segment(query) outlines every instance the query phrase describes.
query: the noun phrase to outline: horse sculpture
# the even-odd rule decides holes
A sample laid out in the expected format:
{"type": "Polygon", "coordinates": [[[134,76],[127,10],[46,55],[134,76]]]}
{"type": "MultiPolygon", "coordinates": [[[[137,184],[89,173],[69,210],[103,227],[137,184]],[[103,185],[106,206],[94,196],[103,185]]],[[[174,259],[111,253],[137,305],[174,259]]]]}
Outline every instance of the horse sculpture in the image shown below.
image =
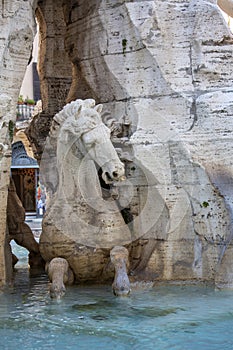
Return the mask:
{"type": "Polygon", "coordinates": [[[51,283],[51,297],[61,298],[65,291],[65,283],[90,281],[91,282],[104,282],[114,278],[113,290],[116,295],[127,295],[130,291],[130,284],[127,274],[128,252],[125,247],[131,242],[131,233],[124,221],[116,202],[110,198],[104,200],[99,179],[98,168],[101,168],[103,181],[107,184],[124,180],[124,165],[120,160],[110,140],[110,131],[103,123],[100,114],[102,110],[102,105],[95,106],[95,100],[89,99],[87,100],[76,100],[66,105],[63,110],[56,114],[53,120],[41,164],[42,181],[46,187],[49,199],[45,216],[43,220],[42,231],[39,244],[41,255],[47,263],[47,270],[51,283]]]}

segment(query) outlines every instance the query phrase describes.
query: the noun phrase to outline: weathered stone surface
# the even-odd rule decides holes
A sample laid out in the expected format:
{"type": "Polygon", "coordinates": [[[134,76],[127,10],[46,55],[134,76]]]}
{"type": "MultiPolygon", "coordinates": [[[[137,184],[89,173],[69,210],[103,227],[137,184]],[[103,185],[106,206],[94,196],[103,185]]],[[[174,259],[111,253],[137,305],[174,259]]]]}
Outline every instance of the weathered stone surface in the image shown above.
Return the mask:
{"type": "MultiPolygon", "coordinates": [[[[61,112],[57,113],[54,118],[41,162],[41,178],[49,194],[50,199],[43,222],[40,240],[40,250],[43,257],[47,262],[59,256],[66,259],[74,273],[76,281],[105,281],[109,279],[109,272],[106,267],[110,261],[110,250],[120,243],[125,245],[132,242],[131,233],[124,221],[117,203],[111,199],[107,200],[103,199],[95,162],[102,171],[102,180],[108,185],[121,180],[124,175],[124,165],[120,160],[110,140],[110,131],[103,123],[100,115],[103,105],[96,105],[93,99],[83,100],[79,99],[66,105],[61,112]]],[[[122,246],[123,251],[128,250],[122,246]]]]}
{"type": "MultiPolygon", "coordinates": [[[[121,147],[126,161],[127,182],[114,190],[119,196],[119,202],[124,218],[129,225],[132,243],[128,245],[131,275],[166,280],[174,279],[215,281],[218,285],[232,287],[233,258],[231,252],[232,226],[232,163],[231,159],[232,137],[232,35],[217,5],[217,0],[120,1],[66,1],[63,5],[61,0],[54,5],[51,0],[40,1],[40,21],[42,37],[41,64],[42,95],[44,112],[31,125],[31,135],[40,156],[50,123],[50,118],[64,105],[70,82],[70,60],[72,64],[73,78],[67,101],[79,98],[92,98],[104,104],[104,113],[119,120],[122,116],[131,122],[129,134],[115,140],[116,147],[121,147]]],[[[3,94],[18,83],[11,79],[12,62],[9,58],[16,57],[21,51],[15,43],[15,35],[7,33],[3,41],[12,43],[4,53],[5,59],[2,65],[5,79],[9,84],[3,94]],[[8,70],[3,69],[7,62],[8,70]]],[[[109,276],[114,272],[104,268],[109,260],[109,253],[98,249],[96,259],[88,272],[92,281],[104,273],[109,276]]],[[[77,279],[82,280],[82,272],[95,248],[84,245],[78,255],[73,254],[74,246],[69,246],[70,261],[80,266],[80,273],[77,279]]],[[[2,123],[1,131],[3,155],[7,154],[7,124],[2,123]]],[[[9,174],[1,172],[3,186],[2,201],[4,203],[9,174]]],[[[231,0],[218,0],[219,5],[231,14],[231,0]]],[[[14,12],[14,6],[3,8],[3,21],[14,12]]],[[[13,100],[10,96],[8,102],[2,105],[4,109],[3,116],[13,100]]],[[[9,159],[4,156],[0,161],[7,165],[5,169],[9,169],[9,159]]],[[[56,240],[62,242],[63,233],[58,231],[56,240]]],[[[61,215],[66,216],[66,210],[61,215]]],[[[52,259],[48,253],[47,259],[52,259]]]]}
{"type": "Polygon", "coordinates": [[[14,124],[16,117],[16,105],[22,81],[30,55],[35,31],[35,27],[34,12],[37,1],[15,1],[7,0],[0,3],[0,24],[1,30],[0,39],[0,67],[1,77],[0,100],[0,170],[1,168],[0,177],[0,285],[4,285],[11,277],[11,257],[8,247],[7,237],[6,218],[7,198],[10,175],[11,153],[11,145],[14,129],[14,124]]]}
{"type": "MultiPolygon", "coordinates": [[[[65,6],[65,18],[67,26],[66,49],[75,68],[74,79],[70,93],[72,97],[93,97],[98,101],[104,102],[104,110],[117,118],[125,114],[131,123],[133,133],[124,147],[133,161],[127,168],[129,180],[135,189],[127,206],[127,211],[133,215],[133,220],[130,224],[136,238],[143,238],[146,243],[139,250],[140,240],[136,240],[135,249],[131,248],[131,268],[137,266],[136,259],[140,270],[140,261],[146,256],[144,263],[144,272],[162,279],[193,279],[214,280],[224,251],[231,237],[231,197],[229,188],[232,176],[230,153],[232,142],[232,91],[232,35],[220,12],[216,1],[161,1],[118,1],[117,6],[111,2],[79,2],[79,6],[69,3],[65,6]]],[[[227,269],[222,268],[221,273],[227,281],[227,269]]]]}
{"type": "Polygon", "coordinates": [[[231,17],[233,17],[233,1],[231,0],[217,0],[217,3],[220,8],[231,17]]]}
{"type": "Polygon", "coordinates": [[[39,246],[38,242],[35,239],[32,232],[30,227],[25,223],[25,210],[16,192],[14,181],[11,179],[8,191],[7,210],[7,222],[8,230],[7,243],[8,245],[12,239],[19,245],[27,249],[29,253],[28,256],[29,257],[28,261],[31,268],[36,267],[44,267],[44,261],[40,255],[39,246]]]}
{"type": "Polygon", "coordinates": [[[128,296],[131,290],[130,286],[130,282],[128,276],[129,257],[129,253],[127,249],[125,247],[119,246],[115,246],[110,252],[110,259],[114,266],[115,272],[114,280],[112,285],[113,293],[118,296],[128,296]]]}
{"type": "Polygon", "coordinates": [[[64,46],[64,38],[66,30],[63,12],[63,0],[56,1],[56,5],[53,0],[47,0],[45,1],[40,1],[36,11],[36,17],[39,24],[40,46],[38,61],[38,71],[40,79],[41,96],[43,103],[43,111],[34,117],[32,122],[27,130],[27,135],[33,147],[35,157],[40,160],[43,150],[46,138],[48,134],[52,118],[65,105],[68,93],[71,85],[72,67],[64,46]]]}
{"type": "Polygon", "coordinates": [[[50,297],[53,298],[60,299],[65,293],[65,285],[68,284],[72,284],[74,280],[74,276],[72,271],[69,267],[68,263],[65,259],[61,258],[54,258],[47,264],[46,265],[46,271],[50,280],[51,283],[50,288],[50,297]]]}

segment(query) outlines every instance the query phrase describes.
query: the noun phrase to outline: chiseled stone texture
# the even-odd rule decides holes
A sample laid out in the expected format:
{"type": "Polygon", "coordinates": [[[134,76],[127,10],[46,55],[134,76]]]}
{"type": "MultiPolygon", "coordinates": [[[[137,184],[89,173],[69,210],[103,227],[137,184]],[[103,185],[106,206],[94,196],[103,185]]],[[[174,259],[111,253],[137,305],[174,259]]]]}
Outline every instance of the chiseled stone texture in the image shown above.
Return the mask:
{"type": "MultiPolygon", "coordinates": [[[[45,0],[40,2],[38,18],[40,22],[42,36],[40,70],[44,113],[32,125],[31,135],[35,133],[31,140],[36,143],[40,153],[49,128],[50,119],[64,104],[70,84],[70,65],[66,52],[72,64],[73,78],[67,101],[77,98],[92,98],[104,104],[104,111],[117,118],[124,116],[131,121],[131,139],[122,146],[131,160],[126,162],[128,182],[121,189],[120,203],[131,220],[130,226],[134,239],[129,247],[131,275],[163,280],[202,280],[215,281],[218,286],[233,287],[232,224],[232,162],[231,158],[232,138],[232,47],[232,35],[217,5],[217,0],[185,0],[123,1],[79,0],[57,1],[45,0]]],[[[30,53],[34,29],[33,17],[35,1],[19,1],[2,1],[1,9],[1,32],[0,55],[1,59],[0,122],[0,201],[0,243],[1,255],[0,267],[1,285],[6,281],[4,250],[6,231],[6,205],[10,163],[10,141],[15,114],[15,107],[23,75],[30,53]]],[[[84,258],[88,259],[88,254],[84,254],[84,258]]]]}
{"type": "Polygon", "coordinates": [[[64,10],[67,31],[65,41],[66,49],[73,64],[73,81],[70,92],[70,98],[94,98],[104,104],[104,110],[119,118],[124,115],[131,119],[133,133],[128,144],[124,147],[130,152],[134,163],[128,163],[128,177],[137,189],[137,195],[133,195],[127,209],[135,216],[131,226],[138,241],[131,248],[130,256],[132,273],[143,271],[144,275],[153,276],[163,280],[186,280],[197,279],[213,281],[233,287],[232,271],[233,267],[233,256],[229,253],[231,248],[232,193],[232,120],[233,40],[232,35],[217,5],[217,0],[120,1],[67,1],[64,10]]]}
{"type": "Polygon", "coordinates": [[[29,139],[32,145],[35,157],[40,160],[46,137],[48,133],[53,116],[62,109],[66,102],[67,96],[71,85],[72,67],[64,46],[64,37],[66,29],[63,12],[63,0],[56,0],[56,3],[52,0],[39,1],[36,11],[36,15],[39,25],[40,47],[38,61],[38,70],[40,81],[41,96],[43,103],[43,111],[34,117],[32,122],[26,132],[29,139]]]}
{"type": "Polygon", "coordinates": [[[11,154],[11,142],[13,135],[16,116],[16,105],[21,85],[28,61],[30,57],[35,29],[34,12],[36,4],[35,0],[25,1],[18,1],[6,0],[0,3],[0,67],[1,77],[0,100],[0,192],[0,286],[4,285],[11,279],[11,257],[6,242],[7,238],[6,215],[7,197],[10,174],[11,154]]]}

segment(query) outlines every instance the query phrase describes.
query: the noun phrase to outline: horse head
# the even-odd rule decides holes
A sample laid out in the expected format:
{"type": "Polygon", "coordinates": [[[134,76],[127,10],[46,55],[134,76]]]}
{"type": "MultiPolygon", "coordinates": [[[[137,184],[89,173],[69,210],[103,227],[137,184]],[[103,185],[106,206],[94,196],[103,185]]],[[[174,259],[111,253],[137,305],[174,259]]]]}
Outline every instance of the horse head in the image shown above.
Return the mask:
{"type": "Polygon", "coordinates": [[[123,180],[125,172],[124,165],[120,160],[115,149],[112,144],[110,137],[110,130],[102,121],[100,114],[102,110],[102,105],[98,105],[92,108],[84,108],[81,105],[78,110],[75,114],[73,125],[74,131],[80,136],[78,141],[79,147],[83,154],[90,159],[95,161],[102,170],[102,177],[106,184],[114,183],[112,182],[116,181],[123,180]]]}

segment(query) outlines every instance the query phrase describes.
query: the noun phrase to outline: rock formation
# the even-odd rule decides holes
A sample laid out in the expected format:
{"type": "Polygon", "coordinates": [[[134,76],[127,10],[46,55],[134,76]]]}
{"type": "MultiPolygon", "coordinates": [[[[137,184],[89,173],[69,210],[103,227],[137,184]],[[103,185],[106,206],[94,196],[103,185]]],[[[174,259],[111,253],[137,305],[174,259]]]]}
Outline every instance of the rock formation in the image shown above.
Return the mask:
{"type": "MultiPolygon", "coordinates": [[[[231,157],[232,139],[232,34],[217,5],[232,15],[232,0],[195,0],[119,1],[115,2],[103,1],[59,1],[55,4],[50,0],[39,1],[38,16],[43,40],[42,45],[40,69],[42,84],[43,114],[35,119],[28,131],[39,158],[53,117],[68,100],[93,98],[103,105],[103,119],[116,118],[115,127],[120,120],[128,120],[127,134],[116,136],[112,140],[121,153],[126,169],[127,181],[106,191],[120,197],[118,203],[132,239],[129,247],[129,268],[133,279],[141,278],[167,280],[204,280],[213,282],[222,287],[233,287],[232,228],[232,180],[233,174],[231,157]],[[54,54],[57,46],[61,55],[54,54]],[[72,84],[70,79],[72,65],[72,84]]],[[[28,45],[21,45],[18,33],[9,33],[3,33],[6,50],[2,48],[1,69],[5,86],[1,94],[1,170],[1,210],[0,214],[1,236],[1,248],[3,253],[6,227],[6,196],[9,179],[9,133],[12,128],[11,120],[19,84],[29,50],[28,45]],[[14,78],[8,72],[16,71],[14,78]],[[12,86],[18,87],[13,92],[12,86]]],[[[19,0],[16,5],[2,8],[2,24],[14,31],[11,21],[23,13],[26,19],[32,20],[32,11],[25,8],[17,12],[14,7],[21,4],[19,0]]],[[[23,34],[33,27],[24,20],[20,22],[25,43],[29,42],[23,34]]],[[[83,260],[88,259],[88,248],[83,244],[83,260]]],[[[102,273],[102,266],[96,264],[93,274],[102,273]]],[[[110,259],[108,254],[103,257],[104,263],[110,259]]],[[[14,4],[10,0],[3,3],[14,4]]]]}
{"type": "MultiPolygon", "coordinates": [[[[69,95],[69,99],[93,97],[104,104],[104,110],[117,119],[124,115],[132,123],[128,141],[117,140],[123,150],[130,155],[131,161],[127,163],[128,190],[132,189],[130,198],[122,206],[122,211],[129,221],[129,226],[135,238],[135,242],[130,249],[130,268],[133,275],[164,280],[190,280],[227,281],[227,286],[232,285],[232,281],[223,260],[231,246],[231,197],[229,189],[232,175],[230,155],[231,135],[232,95],[231,91],[232,79],[232,35],[215,1],[158,1],[128,2],[120,1],[116,7],[113,3],[97,1],[80,2],[78,7],[68,2],[64,8],[66,27],[65,46],[73,66],[73,81],[69,95]]],[[[231,259],[227,259],[229,266],[233,265],[231,259]]]]}
{"type": "Polygon", "coordinates": [[[22,81],[24,76],[27,64],[30,57],[35,29],[36,30],[34,12],[37,1],[32,0],[26,1],[18,1],[6,0],[0,3],[0,24],[1,28],[0,41],[0,66],[1,78],[0,101],[0,170],[0,261],[0,285],[5,285],[11,278],[11,255],[8,249],[8,245],[6,241],[7,233],[6,217],[7,203],[8,187],[10,179],[11,151],[11,142],[13,137],[15,118],[16,120],[16,106],[22,81]]]}
{"type": "MultiPolygon", "coordinates": [[[[44,262],[40,254],[38,241],[36,241],[30,228],[25,222],[25,210],[16,192],[16,189],[13,180],[11,179],[9,188],[8,192],[7,211],[7,221],[9,236],[8,245],[12,239],[19,245],[27,249],[29,253],[29,257],[28,261],[31,268],[40,267],[44,265],[44,262]]],[[[13,256],[13,266],[17,261],[17,257],[13,256]]]]}
{"type": "Polygon", "coordinates": [[[217,3],[220,8],[231,17],[233,17],[233,1],[231,0],[217,0],[217,3]]]}
{"type": "Polygon", "coordinates": [[[71,82],[72,70],[72,66],[64,47],[64,38],[66,29],[63,12],[63,0],[56,0],[55,4],[53,0],[47,0],[45,1],[39,1],[36,11],[36,17],[39,24],[40,48],[40,52],[37,66],[40,79],[41,96],[43,103],[43,111],[33,118],[33,120],[27,131],[27,133],[33,148],[35,157],[40,160],[52,118],[65,105],[71,82]]]}

